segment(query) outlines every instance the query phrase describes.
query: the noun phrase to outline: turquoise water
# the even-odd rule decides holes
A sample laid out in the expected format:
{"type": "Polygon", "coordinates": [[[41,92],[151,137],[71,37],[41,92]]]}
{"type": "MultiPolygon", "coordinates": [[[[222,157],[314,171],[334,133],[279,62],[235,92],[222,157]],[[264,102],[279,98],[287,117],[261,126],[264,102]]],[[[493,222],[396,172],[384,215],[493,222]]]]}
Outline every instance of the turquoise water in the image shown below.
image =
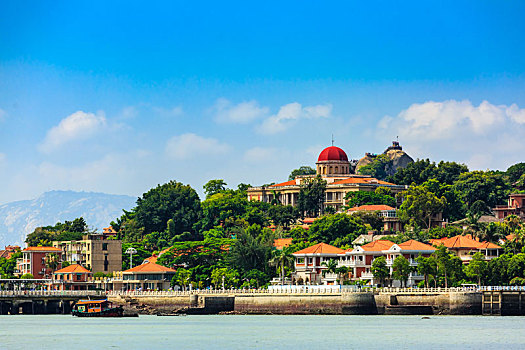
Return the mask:
{"type": "Polygon", "coordinates": [[[18,315],[14,316],[0,316],[0,349],[7,349],[226,349],[395,349],[418,348],[449,349],[521,349],[525,348],[525,317],[440,316],[432,316],[428,319],[423,319],[419,316],[239,316],[233,315],[169,317],[143,316],[136,318],[89,319],[60,315],[18,315]]]}

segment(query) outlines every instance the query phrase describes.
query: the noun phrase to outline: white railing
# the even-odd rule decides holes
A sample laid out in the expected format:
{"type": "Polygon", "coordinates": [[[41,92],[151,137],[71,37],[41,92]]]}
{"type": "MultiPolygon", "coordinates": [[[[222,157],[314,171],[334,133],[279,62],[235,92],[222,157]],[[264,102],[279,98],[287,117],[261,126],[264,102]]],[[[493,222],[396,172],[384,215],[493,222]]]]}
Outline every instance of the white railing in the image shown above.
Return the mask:
{"type": "Polygon", "coordinates": [[[4,290],[0,292],[0,297],[20,297],[18,296],[28,297],[37,296],[35,297],[46,296],[93,296],[91,295],[97,296],[101,296],[105,294],[104,291],[94,291],[90,290],[84,291],[60,291],[38,290],[4,290]]]}

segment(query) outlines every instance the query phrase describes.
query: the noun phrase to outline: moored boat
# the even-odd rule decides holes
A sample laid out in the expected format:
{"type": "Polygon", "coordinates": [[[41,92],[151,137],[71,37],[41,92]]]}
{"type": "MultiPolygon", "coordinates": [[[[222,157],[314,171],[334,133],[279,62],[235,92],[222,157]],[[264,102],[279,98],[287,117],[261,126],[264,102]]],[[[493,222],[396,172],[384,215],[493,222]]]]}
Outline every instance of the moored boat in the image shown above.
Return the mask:
{"type": "Polygon", "coordinates": [[[81,300],[74,305],[72,312],[72,316],[87,317],[123,317],[123,309],[121,306],[113,307],[112,303],[105,299],[103,300],[81,300]]]}

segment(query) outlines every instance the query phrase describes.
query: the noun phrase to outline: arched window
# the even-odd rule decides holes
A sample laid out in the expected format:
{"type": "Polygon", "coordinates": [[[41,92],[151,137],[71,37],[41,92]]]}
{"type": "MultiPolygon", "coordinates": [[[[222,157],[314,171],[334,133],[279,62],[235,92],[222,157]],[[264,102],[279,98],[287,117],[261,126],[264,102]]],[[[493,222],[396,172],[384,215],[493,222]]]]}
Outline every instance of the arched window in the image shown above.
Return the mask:
{"type": "Polygon", "coordinates": [[[329,169],[328,174],[332,174],[332,166],[330,166],[329,169]]]}
{"type": "Polygon", "coordinates": [[[333,173],[338,174],[338,166],[335,166],[335,172],[333,173]]]}

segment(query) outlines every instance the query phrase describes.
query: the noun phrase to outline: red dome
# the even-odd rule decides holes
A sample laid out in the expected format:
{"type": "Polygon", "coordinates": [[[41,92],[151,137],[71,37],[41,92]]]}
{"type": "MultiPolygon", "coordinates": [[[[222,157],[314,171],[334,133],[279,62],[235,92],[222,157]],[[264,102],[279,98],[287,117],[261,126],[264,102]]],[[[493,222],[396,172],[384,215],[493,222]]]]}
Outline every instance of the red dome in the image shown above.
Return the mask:
{"type": "Polygon", "coordinates": [[[318,162],[325,161],[348,161],[348,158],[346,154],[341,148],[333,146],[332,146],[325,148],[320,154],[318,158],[318,162]]]}

